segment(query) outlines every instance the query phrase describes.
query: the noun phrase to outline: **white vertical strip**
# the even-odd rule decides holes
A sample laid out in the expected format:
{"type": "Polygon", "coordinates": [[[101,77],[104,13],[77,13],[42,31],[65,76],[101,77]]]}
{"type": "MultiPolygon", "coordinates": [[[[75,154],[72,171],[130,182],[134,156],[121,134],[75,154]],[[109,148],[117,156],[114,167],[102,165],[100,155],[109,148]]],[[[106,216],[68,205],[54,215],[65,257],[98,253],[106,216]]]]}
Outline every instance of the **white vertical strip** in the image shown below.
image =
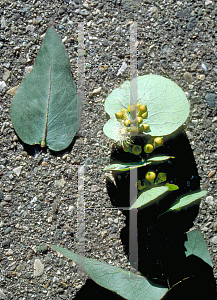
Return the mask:
{"type": "MultiPolygon", "coordinates": [[[[137,102],[137,97],[138,93],[137,88],[137,23],[135,22],[130,25],[130,107],[131,125],[131,129],[133,125],[138,128],[138,126],[135,121],[136,115],[136,111],[135,106],[137,102]]],[[[137,230],[137,209],[131,209],[129,215],[129,244],[130,262],[130,266],[135,268],[138,272],[138,253],[137,230]]],[[[131,169],[130,172],[130,207],[137,199],[137,169],[131,169]]]]}
{"type": "MultiPolygon", "coordinates": [[[[77,247],[77,254],[84,256],[85,256],[85,211],[84,190],[84,167],[83,165],[78,167],[78,188],[77,209],[77,242],[78,240],[77,247]]],[[[85,258],[83,257],[79,257],[78,255],[77,259],[77,263],[83,266],[84,269],[85,263],[85,258]]],[[[77,272],[80,278],[84,275],[86,278],[86,273],[84,272],[80,266],[78,266],[77,272]]]]}
{"type": "MultiPolygon", "coordinates": [[[[78,166],[78,188],[77,211],[77,242],[78,240],[77,249],[77,254],[85,256],[85,212],[84,189],[84,166],[78,166]]],[[[77,94],[83,104],[84,102],[84,95],[85,75],[84,48],[84,23],[79,21],[78,26],[78,60],[77,58],[78,66],[77,89],[77,94]]],[[[80,278],[85,277],[86,279],[86,274],[82,268],[78,266],[78,275],[80,278]]],[[[77,263],[82,265],[85,269],[85,257],[77,257],[77,263]]],[[[78,124],[78,128],[81,126],[78,124]]],[[[80,114],[80,112],[77,113],[80,114]]]]}

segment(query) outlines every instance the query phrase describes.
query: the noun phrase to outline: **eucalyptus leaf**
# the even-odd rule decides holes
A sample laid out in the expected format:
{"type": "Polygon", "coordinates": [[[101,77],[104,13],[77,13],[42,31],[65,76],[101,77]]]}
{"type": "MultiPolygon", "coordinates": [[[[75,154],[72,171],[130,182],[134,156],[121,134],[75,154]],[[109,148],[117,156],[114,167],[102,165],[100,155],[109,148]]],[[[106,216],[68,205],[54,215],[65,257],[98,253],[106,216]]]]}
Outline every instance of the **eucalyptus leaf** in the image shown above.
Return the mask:
{"type": "Polygon", "coordinates": [[[200,201],[199,199],[204,196],[206,195],[207,191],[199,191],[201,192],[193,193],[192,193],[186,196],[184,196],[177,200],[175,204],[168,210],[164,213],[171,211],[178,211],[182,209],[192,205],[200,201]]]}
{"type": "MultiPolygon", "coordinates": [[[[169,79],[158,75],[144,75],[133,79],[132,85],[137,83],[138,89],[138,98],[134,99],[136,103],[138,102],[142,105],[147,105],[148,115],[147,119],[142,122],[150,125],[150,131],[147,133],[152,136],[162,136],[169,135],[180,127],[187,119],[189,112],[189,104],[185,94],[180,87],[169,79]]],[[[130,101],[130,82],[126,80],[120,87],[115,89],[107,98],[105,102],[105,110],[109,115],[111,119],[104,125],[104,133],[110,138],[119,141],[121,133],[120,125],[115,116],[115,114],[123,108],[128,108],[130,101]]]]}
{"type": "Polygon", "coordinates": [[[176,157],[168,156],[154,156],[150,158],[146,161],[151,162],[159,162],[167,160],[171,158],[175,158],[176,157]]]}
{"type": "Polygon", "coordinates": [[[208,251],[205,240],[204,239],[202,234],[199,229],[198,229],[191,231],[187,232],[187,241],[185,241],[186,255],[186,257],[193,254],[193,255],[197,256],[212,267],[213,267],[212,264],[209,252],[208,251]]]}
{"type": "Polygon", "coordinates": [[[89,277],[99,285],[112,291],[117,293],[125,299],[132,300],[159,300],[167,292],[167,288],[160,288],[153,285],[148,282],[145,277],[130,273],[123,269],[115,267],[111,265],[89,258],[84,257],[72,252],[68,250],[54,245],[50,245],[51,248],[57,251],[66,257],[80,264],[83,269],[85,270],[89,277]]]}
{"type": "Polygon", "coordinates": [[[146,162],[134,163],[126,163],[112,164],[108,166],[103,169],[105,171],[126,171],[128,170],[137,168],[145,166],[149,164],[151,164],[151,162],[144,161],[146,162]]]}
{"type": "Polygon", "coordinates": [[[166,186],[161,186],[159,187],[155,187],[148,190],[142,193],[130,208],[130,209],[143,208],[148,205],[152,204],[160,199],[157,198],[160,196],[161,196],[169,190],[170,189],[166,186]],[[137,201],[137,206],[136,204],[137,201]]]}
{"type": "Polygon", "coordinates": [[[147,165],[152,163],[153,162],[161,162],[167,160],[171,158],[171,156],[156,156],[151,158],[146,161],[144,161],[137,163],[126,163],[112,164],[108,166],[103,169],[105,171],[126,171],[128,170],[137,168],[146,166],[147,165]]]}
{"type": "Polygon", "coordinates": [[[81,113],[81,102],[77,96],[77,89],[71,73],[70,62],[60,36],[57,33],[52,25],[47,31],[37,56],[34,63],[33,70],[25,77],[15,93],[11,106],[11,118],[15,131],[22,141],[29,145],[39,144],[43,147],[47,146],[52,150],[57,151],[61,151],[69,146],[80,125],[81,113]]]}

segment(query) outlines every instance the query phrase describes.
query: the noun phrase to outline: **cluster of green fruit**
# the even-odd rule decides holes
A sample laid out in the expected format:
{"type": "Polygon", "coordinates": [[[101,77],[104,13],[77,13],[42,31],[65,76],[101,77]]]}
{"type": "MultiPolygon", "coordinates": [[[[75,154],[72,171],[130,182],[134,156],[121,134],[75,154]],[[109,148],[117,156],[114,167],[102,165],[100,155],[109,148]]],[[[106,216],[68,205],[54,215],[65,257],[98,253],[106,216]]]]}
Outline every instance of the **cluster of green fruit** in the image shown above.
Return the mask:
{"type": "Polygon", "coordinates": [[[136,135],[136,134],[145,132],[146,134],[149,130],[149,125],[143,122],[144,119],[147,119],[148,115],[147,106],[145,105],[141,105],[140,103],[136,103],[138,104],[130,106],[126,109],[122,108],[121,111],[117,112],[115,115],[118,121],[123,122],[124,125],[132,135],[136,135]],[[131,124],[130,116],[129,113],[133,114],[131,115],[135,114],[136,116],[134,123],[135,124],[131,124]]]}
{"type": "Polygon", "coordinates": [[[157,177],[156,178],[156,173],[152,171],[150,171],[146,173],[145,178],[143,181],[143,186],[140,180],[137,181],[137,186],[139,190],[140,190],[151,187],[152,186],[166,181],[167,179],[166,173],[161,173],[163,172],[158,173],[157,177]]]}
{"type": "MultiPolygon", "coordinates": [[[[163,137],[156,137],[156,138],[149,140],[147,144],[145,144],[144,148],[144,152],[148,154],[153,152],[154,149],[163,145],[163,137]]],[[[140,155],[142,151],[142,147],[138,145],[135,145],[133,146],[125,144],[123,147],[123,149],[125,152],[129,152],[136,155],[140,155]]]]}

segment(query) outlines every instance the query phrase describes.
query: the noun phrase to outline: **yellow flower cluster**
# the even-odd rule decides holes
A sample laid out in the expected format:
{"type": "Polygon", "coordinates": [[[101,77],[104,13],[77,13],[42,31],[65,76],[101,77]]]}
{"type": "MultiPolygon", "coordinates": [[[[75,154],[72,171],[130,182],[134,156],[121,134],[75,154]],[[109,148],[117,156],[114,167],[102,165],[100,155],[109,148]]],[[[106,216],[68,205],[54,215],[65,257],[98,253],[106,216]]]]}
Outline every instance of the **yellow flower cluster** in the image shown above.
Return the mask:
{"type": "Polygon", "coordinates": [[[148,115],[147,107],[146,105],[142,105],[139,103],[137,103],[137,105],[129,106],[128,109],[126,109],[122,108],[121,111],[117,112],[115,115],[118,121],[123,122],[124,126],[130,129],[127,130],[130,132],[131,132],[131,134],[135,135],[139,132],[148,132],[149,130],[149,125],[143,122],[144,119],[147,119],[148,115]],[[136,115],[135,123],[137,126],[136,126],[132,124],[134,126],[130,126],[131,124],[130,117],[129,113],[133,113],[133,111],[136,115]]]}

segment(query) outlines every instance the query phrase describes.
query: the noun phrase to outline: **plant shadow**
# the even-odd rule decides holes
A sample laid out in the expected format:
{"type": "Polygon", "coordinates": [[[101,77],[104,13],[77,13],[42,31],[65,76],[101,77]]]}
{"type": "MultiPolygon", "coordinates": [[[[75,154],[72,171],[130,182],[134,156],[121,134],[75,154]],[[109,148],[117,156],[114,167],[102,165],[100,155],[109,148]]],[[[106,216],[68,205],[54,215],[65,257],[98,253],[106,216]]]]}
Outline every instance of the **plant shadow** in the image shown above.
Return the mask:
{"type": "MultiPolygon", "coordinates": [[[[157,172],[163,172],[167,174],[167,182],[175,184],[179,186],[178,190],[170,192],[161,200],[156,204],[150,205],[148,208],[139,210],[137,216],[138,240],[138,269],[147,279],[153,286],[168,287],[172,287],[162,299],[183,299],[188,300],[216,299],[216,294],[215,290],[216,286],[212,268],[200,258],[193,255],[186,257],[184,244],[187,239],[186,232],[193,226],[193,222],[198,213],[199,208],[199,204],[193,205],[186,210],[182,210],[178,212],[171,212],[163,215],[158,218],[159,215],[164,212],[176,201],[177,197],[193,192],[200,191],[200,179],[192,150],[186,135],[182,127],[174,135],[171,139],[166,141],[163,146],[158,148],[154,151],[154,155],[158,154],[174,156],[175,158],[164,162],[147,166],[138,169],[138,179],[143,179],[146,173],[151,170],[157,172]]],[[[129,260],[129,211],[130,201],[129,197],[130,171],[120,172],[112,172],[116,185],[111,180],[107,179],[107,192],[114,207],[127,207],[122,211],[126,218],[126,225],[121,232],[121,238],[124,250],[129,260]]],[[[76,296],[75,300],[85,299],[91,295],[95,299],[123,299],[122,297],[98,285],[93,280],[89,279],[76,296]]],[[[130,162],[140,161],[142,157],[138,157],[132,154],[126,153],[121,149],[114,147],[111,157],[111,162],[116,163],[121,161],[130,162]]],[[[135,144],[142,143],[139,139],[135,144]]]]}
{"type": "MultiPolygon", "coordinates": [[[[162,172],[167,174],[167,182],[178,185],[179,189],[168,193],[157,203],[151,205],[144,209],[139,209],[137,216],[138,250],[138,269],[147,279],[164,287],[168,287],[168,280],[177,282],[183,279],[181,269],[182,264],[178,263],[186,259],[184,246],[185,238],[185,233],[193,226],[193,222],[197,215],[199,208],[199,204],[193,205],[187,209],[176,212],[172,212],[165,214],[158,218],[158,216],[167,210],[176,200],[179,196],[183,196],[187,194],[200,191],[200,179],[192,150],[185,132],[182,126],[172,137],[165,142],[163,146],[156,149],[152,155],[167,155],[176,157],[163,162],[146,166],[138,169],[138,179],[143,179],[147,171],[162,172]],[[170,268],[176,265],[175,272],[178,275],[174,277],[174,271],[170,268]]],[[[109,196],[114,207],[127,207],[122,211],[126,218],[126,225],[121,232],[121,238],[124,250],[129,260],[129,225],[130,211],[126,208],[130,206],[129,192],[130,171],[122,172],[112,171],[116,184],[107,179],[107,188],[109,196]]],[[[140,160],[142,158],[125,152],[121,149],[115,148],[111,156],[111,162],[115,163],[119,161],[133,161],[140,160]]],[[[142,146],[141,140],[138,140],[134,143],[142,146]]],[[[143,158],[148,158],[144,155],[143,158]]]]}

